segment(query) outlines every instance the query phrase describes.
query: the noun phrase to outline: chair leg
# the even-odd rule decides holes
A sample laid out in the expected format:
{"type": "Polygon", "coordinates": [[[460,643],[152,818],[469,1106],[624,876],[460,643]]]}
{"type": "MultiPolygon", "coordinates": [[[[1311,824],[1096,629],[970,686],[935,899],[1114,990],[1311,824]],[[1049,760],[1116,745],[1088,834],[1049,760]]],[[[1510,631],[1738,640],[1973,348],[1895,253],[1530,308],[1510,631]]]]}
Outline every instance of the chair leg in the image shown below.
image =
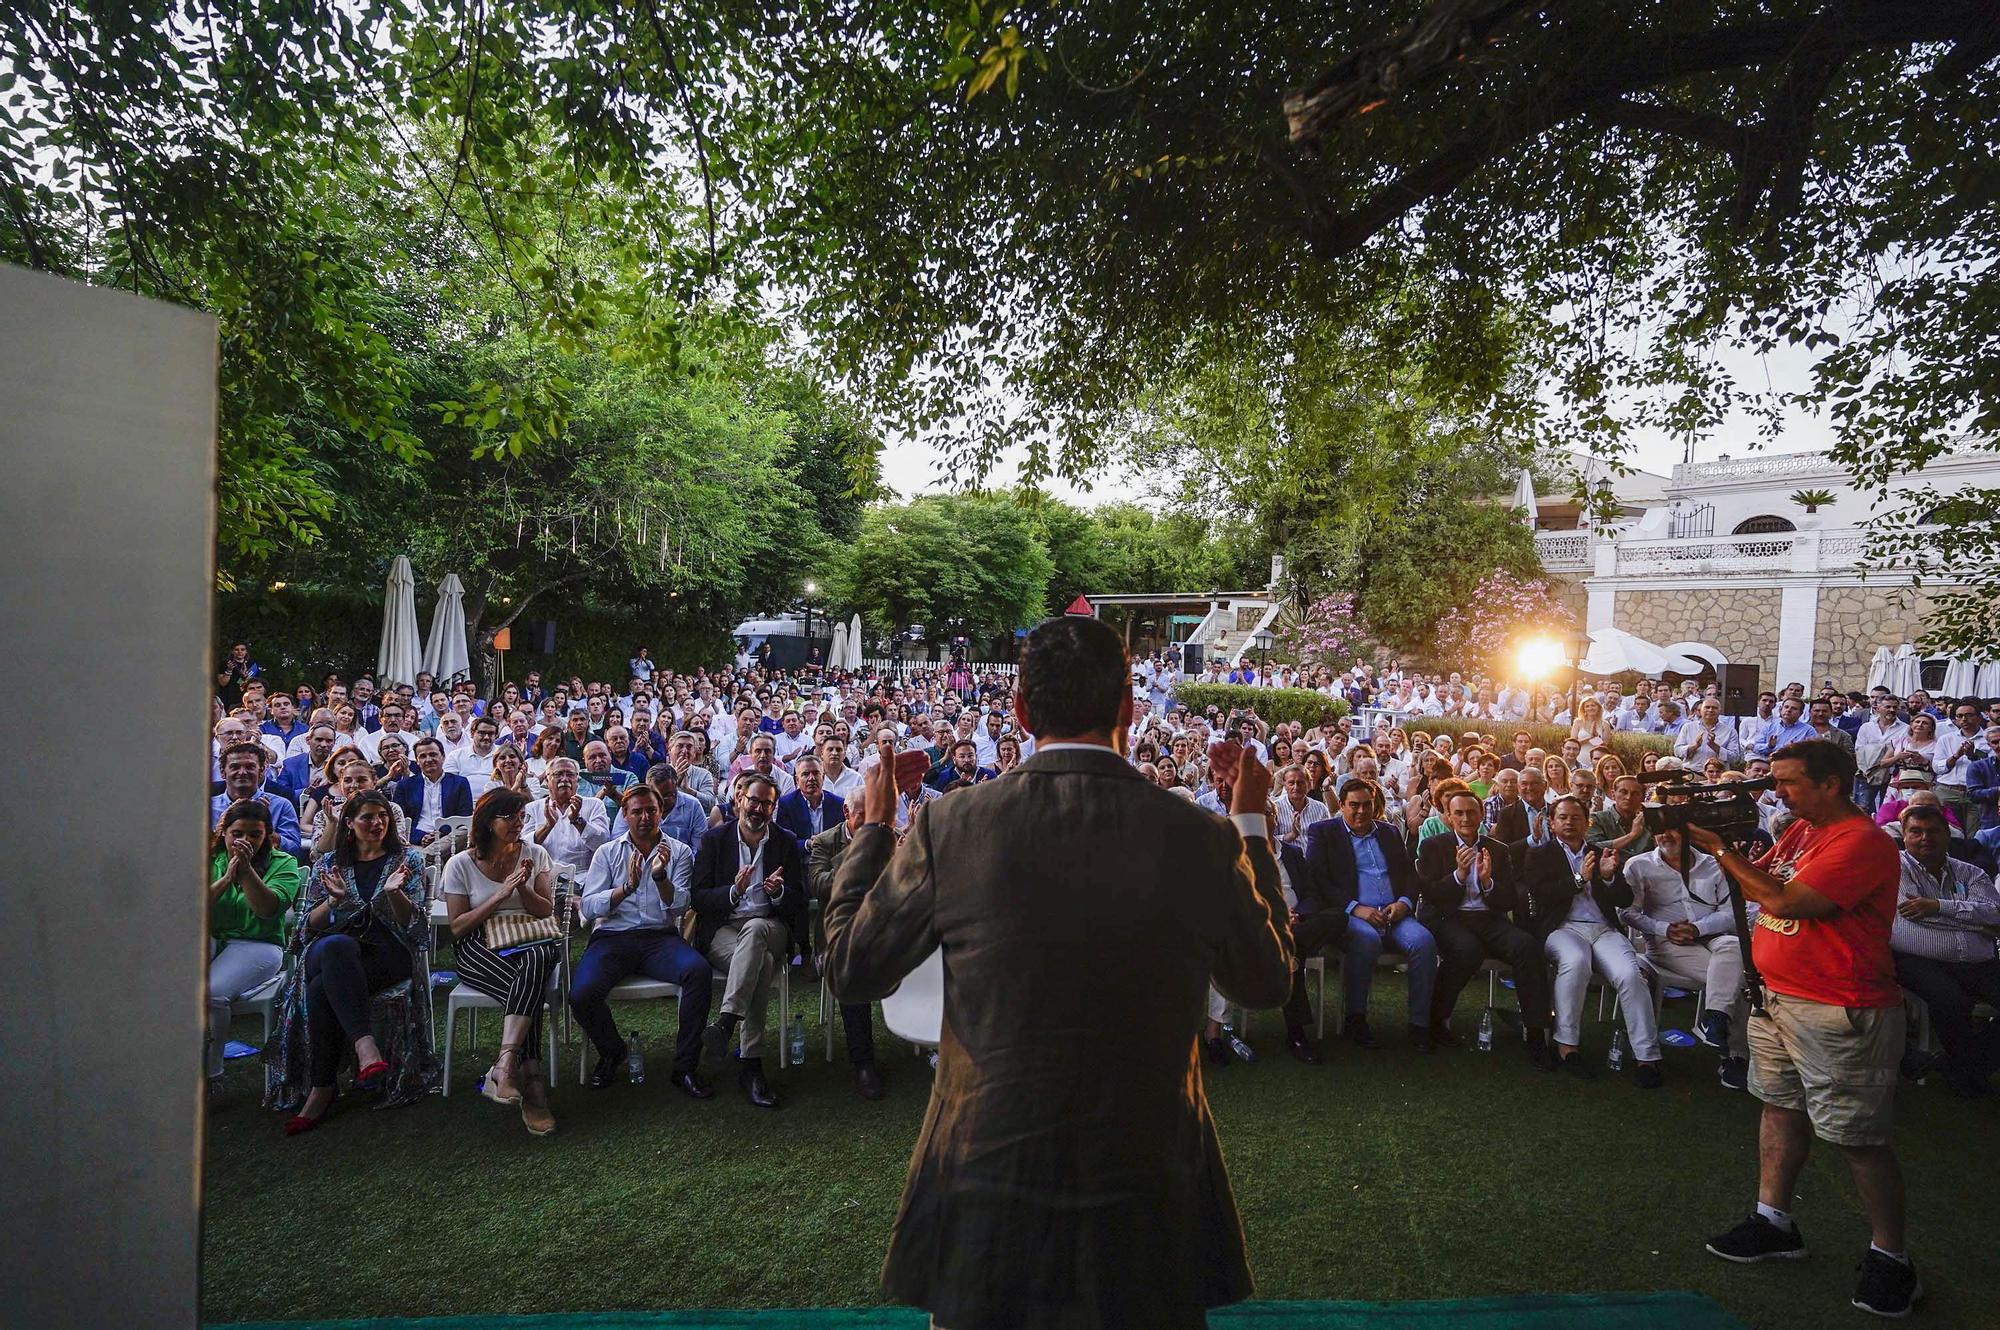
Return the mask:
{"type": "Polygon", "coordinates": [[[450,1097],[452,1084],[452,1071],[456,1023],[456,1010],[447,1003],[447,1010],[442,1088],[442,1096],[450,1097]]]}

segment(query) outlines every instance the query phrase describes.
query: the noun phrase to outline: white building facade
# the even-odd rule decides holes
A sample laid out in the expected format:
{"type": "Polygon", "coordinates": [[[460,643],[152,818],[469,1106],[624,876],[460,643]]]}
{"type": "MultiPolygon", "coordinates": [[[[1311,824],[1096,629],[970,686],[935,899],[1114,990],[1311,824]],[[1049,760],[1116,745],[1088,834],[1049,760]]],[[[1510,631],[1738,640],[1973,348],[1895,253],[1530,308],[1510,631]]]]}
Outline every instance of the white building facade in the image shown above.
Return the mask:
{"type": "MultiPolygon", "coordinates": [[[[1886,500],[1851,487],[1845,469],[1822,453],[1802,453],[1680,464],[1669,478],[1641,473],[1606,480],[1626,514],[1619,522],[1592,527],[1568,496],[1550,496],[1537,522],[1536,543],[1546,571],[1565,586],[1587,629],[1619,628],[1658,644],[1678,644],[1715,664],[1757,664],[1762,688],[1832,679],[1840,689],[1862,688],[1874,649],[1913,641],[1921,649],[1935,586],[1913,587],[1907,571],[1876,567],[1863,576],[1867,522],[1900,502],[1894,486],[1886,500]],[[1803,491],[1826,491],[1832,499],[1809,510],[1792,498],[1803,491]]],[[[1945,495],[1973,485],[2000,486],[2000,458],[1986,440],[1963,439],[1925,468],[1923,480],[1945,495]]]]}

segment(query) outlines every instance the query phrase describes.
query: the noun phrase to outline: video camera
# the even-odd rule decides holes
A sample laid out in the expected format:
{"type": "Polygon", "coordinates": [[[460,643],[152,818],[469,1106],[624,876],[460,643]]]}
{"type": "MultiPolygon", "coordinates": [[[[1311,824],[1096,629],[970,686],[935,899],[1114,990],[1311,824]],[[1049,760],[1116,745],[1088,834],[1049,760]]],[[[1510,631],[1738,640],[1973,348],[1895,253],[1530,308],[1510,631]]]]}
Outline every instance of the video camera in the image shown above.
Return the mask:
{"type": "Polygon", "coordinates": [[[1727,843],[1739,843],[1752,837],[1762,824],[1754,794],[1776,787],[1771,778],[1707,785],[1692,783],[1691,774],[1683,771],[1641,773],[1638,778],[1642,784],[1667,787],[1656,791],[1656,799],[1641,806],[1648,830],[1655,835],[1665,830],[1679,831],[1691,825],[1711,829],[1727,843]]]}

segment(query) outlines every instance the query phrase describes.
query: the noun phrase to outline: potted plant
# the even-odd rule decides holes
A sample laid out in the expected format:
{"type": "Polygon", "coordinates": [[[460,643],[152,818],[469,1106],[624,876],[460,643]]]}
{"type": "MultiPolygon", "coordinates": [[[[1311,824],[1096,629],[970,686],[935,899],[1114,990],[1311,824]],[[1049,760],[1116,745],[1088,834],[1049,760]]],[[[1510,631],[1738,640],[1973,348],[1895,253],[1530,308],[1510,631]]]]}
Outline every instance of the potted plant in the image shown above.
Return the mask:
{"type": "Polygon", "coordinates": [[[1807,514],[1815,514],[1821,505],[1829,505],[1835,502],[1835,495],[1830,491],[1823,489],[1805,489],[1793,493],[1790,497],[1790,501],[1802,507],[1807,514]]]}

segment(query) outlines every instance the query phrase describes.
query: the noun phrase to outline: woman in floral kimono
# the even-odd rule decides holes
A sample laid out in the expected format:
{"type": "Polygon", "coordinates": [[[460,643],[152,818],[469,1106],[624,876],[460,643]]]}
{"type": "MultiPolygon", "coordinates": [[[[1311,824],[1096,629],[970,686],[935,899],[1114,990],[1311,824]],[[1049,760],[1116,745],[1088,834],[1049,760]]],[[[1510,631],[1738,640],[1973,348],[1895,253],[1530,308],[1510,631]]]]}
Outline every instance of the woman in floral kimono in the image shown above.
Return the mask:
{"type": "Polygon", "coordinates": [[[279,1030],[267,1053],[267,1107],[296,1110],[284,1127],[288,1136],[308,1131],[322,1123],[335,1096],[335,1075],[350,1046],[358,1066],[352,1088],[362,1092],[383,1092],[384,1106],[405,1103],[437,1089],[440,1081],[432,1046],[432,1017],[426,959],[431,936],[427,887],[420,855],[402,844],[389,798],[371,789],[346,801],[333,849],[317,859],[299,902],[292,943],[300,958],[278,995],[279,1030]],[[377,1041],[378,1016],[385,1036],[377,1041]]]}

